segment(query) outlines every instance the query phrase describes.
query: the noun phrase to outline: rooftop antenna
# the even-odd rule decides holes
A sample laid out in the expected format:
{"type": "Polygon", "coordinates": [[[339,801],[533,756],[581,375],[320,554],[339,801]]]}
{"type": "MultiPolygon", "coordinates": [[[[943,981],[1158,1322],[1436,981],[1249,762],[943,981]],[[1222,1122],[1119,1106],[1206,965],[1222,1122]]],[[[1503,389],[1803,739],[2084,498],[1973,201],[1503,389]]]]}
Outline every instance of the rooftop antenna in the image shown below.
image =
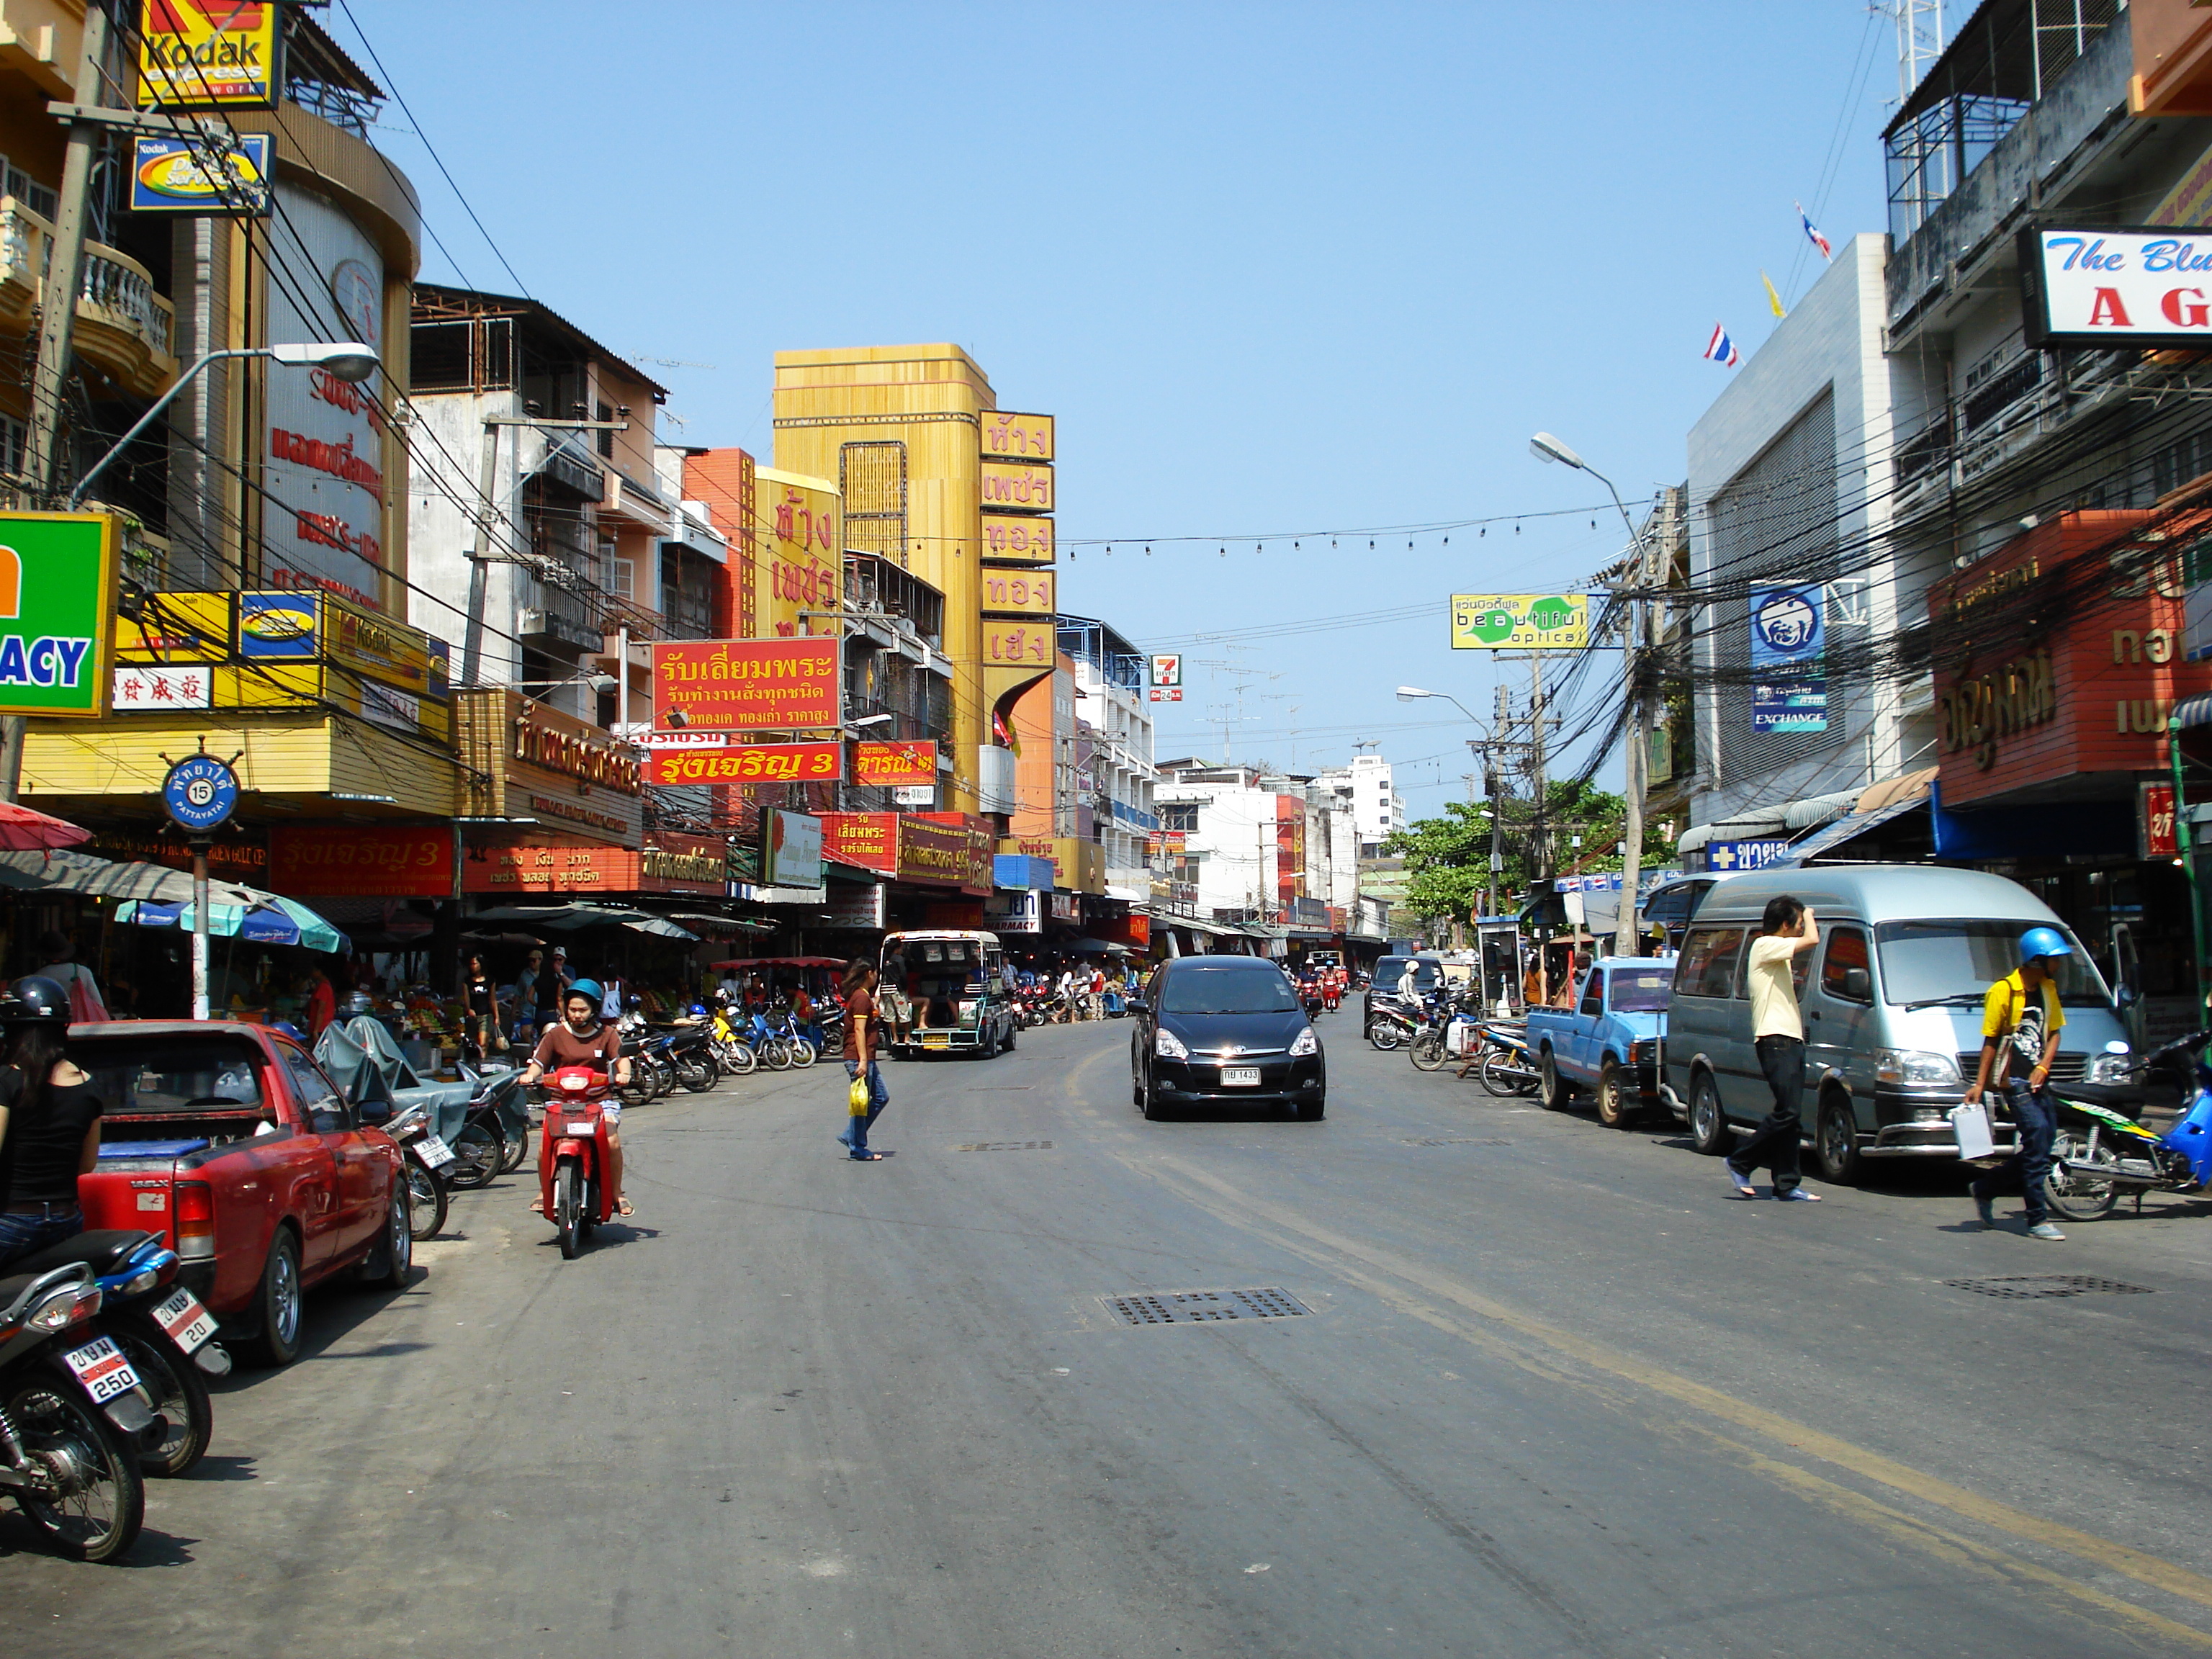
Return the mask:
{"type": "Polygon", "coordinates": [[[1942,0],[1893,0],[1889,7],[1897,22],[1900,102],[1909,100],[1924,74],[1943,51],[1942,0]]]}

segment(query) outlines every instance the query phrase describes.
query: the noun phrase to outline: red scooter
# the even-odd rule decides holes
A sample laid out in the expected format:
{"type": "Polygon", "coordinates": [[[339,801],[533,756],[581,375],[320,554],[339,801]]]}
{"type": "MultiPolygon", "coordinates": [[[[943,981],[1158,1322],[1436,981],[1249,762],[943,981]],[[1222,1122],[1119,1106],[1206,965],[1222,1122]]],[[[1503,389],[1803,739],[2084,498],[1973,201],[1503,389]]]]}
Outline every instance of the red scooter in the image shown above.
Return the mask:
{"type": "Polygon", "coordinates": [[[556,1227],[564,1260],[579,1256],[584,1239],[615,1212],[605,1174],[609,1167],[608,1126],[603,1112],[609,1077],[583,1066],[558,1068],[546,1080],[548,1091],[542,1127],[539,1166],[544,1213],[556,1227]]]}

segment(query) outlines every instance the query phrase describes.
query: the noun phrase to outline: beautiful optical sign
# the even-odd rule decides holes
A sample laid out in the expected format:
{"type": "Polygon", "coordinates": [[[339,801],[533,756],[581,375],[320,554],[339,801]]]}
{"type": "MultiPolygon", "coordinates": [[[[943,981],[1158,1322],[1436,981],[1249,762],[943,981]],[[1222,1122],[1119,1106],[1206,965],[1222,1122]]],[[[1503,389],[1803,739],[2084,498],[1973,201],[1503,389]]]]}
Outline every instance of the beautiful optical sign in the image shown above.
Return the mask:
{"type": "Polygon", "coordinates": [[[2046,228],[2022,233],[2019,243],[2026,343],[2030,347],[2203,347],[2212,336],[2212,234],[2163,228],[2093,229],[2046,228]]]}

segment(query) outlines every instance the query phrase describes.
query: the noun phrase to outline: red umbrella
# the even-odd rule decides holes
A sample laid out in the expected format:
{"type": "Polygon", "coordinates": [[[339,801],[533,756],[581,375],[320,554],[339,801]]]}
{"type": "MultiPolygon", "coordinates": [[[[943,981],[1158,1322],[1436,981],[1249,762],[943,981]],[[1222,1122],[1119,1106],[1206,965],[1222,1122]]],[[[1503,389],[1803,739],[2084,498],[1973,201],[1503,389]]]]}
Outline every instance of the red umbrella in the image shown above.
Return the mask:
{"type": "Polygon", "coordinates": [[[92,832],[72,823],[17,805],[0,802],[0,848],[13,850],[52,849],[76,845],[89,839],[92,832]]]}

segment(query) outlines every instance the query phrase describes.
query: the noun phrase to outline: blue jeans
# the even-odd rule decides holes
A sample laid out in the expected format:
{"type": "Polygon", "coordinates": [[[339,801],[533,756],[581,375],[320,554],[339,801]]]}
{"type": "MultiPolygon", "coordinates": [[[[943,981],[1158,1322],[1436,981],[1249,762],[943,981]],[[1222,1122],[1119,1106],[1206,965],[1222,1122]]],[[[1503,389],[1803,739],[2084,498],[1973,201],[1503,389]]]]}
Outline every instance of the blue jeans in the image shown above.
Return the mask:
{"type": "Polygon", "coordinates": [[[4,1270],[9,1262],[85,1231],[82,1212],[74,1205],[49,1204],[43,1213],[0,1213],[0,1270],[4,1270]]]}
{"type": "Polygon", "coordinates": [[[2049,1220],[2045,1188],[2051,1168],[2057,1127],[2053,1100],[2046,1094],[2031,1091],[2024,1080],[2008,1080],[2004,1092],[2017,1127],[2018,1150],[2009,1158],[1973,1183],[1971,1189],[1978,1199],[2018,1194],[2023,1198],[2027,1224],[2032,1227],[2049,1220]]]}
{"type": "MultiPolygon", "coordinates": [[[[888,1103],[888,1092],[881,1079],[878,1064],[872,1059],[865,1070],[871,1103],[870,1109],[864,1115],[849,1115],[848,1129],[840,1137],[854,1158],[860,1158],[868,1152],[868,1131],[888,1103]]],[[[862,1071],[858,1062],[849,1059],[843,1063],[848,1081],[860,1078],[862,1071]]]]}

